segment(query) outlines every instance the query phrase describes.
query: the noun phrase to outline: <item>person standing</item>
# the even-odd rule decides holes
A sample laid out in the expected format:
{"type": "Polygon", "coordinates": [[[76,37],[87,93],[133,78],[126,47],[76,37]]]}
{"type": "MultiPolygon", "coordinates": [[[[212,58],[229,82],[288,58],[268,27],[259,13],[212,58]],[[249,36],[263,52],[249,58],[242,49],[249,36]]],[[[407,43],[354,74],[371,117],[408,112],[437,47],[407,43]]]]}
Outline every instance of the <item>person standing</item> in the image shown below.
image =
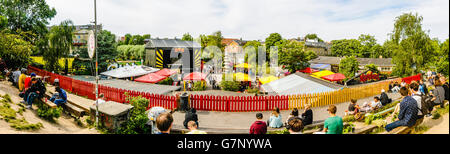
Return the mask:
{"type": "Polygon", "coordinates": [[[324,123],[324,127],[323,132],[327,134],[342,134],[343,132],[343,121],[341,117],[337,116],[336,117],[337,107],[334,105],[330,105],[327,110],[330,116],[330,117],[326,119],[324,123]]]}
{"type": "Polygon", "coordinates": [[[263,114],[261,113],[257,113],[256,115],[256,119],[257,119],[251,126],[249,132],[249,134],[266,134],[267,132],[267,126],[266,122],[263,121],[263,114]]]}
{"type": "Polygon", "coordinates": [[[397,120],[395,122],[388,124],[385,128],[387,132],[389,132],[398,127],[402,126],[406,126],[411,127],[416,123],[418,116],[418,110],[417,101],[412,97],[408,95],[409,93],[407,88],[403,86],[400,90],[400,94],[401,94],[403,98],[400,104],[399,105],[400,108],[397,120]]]}

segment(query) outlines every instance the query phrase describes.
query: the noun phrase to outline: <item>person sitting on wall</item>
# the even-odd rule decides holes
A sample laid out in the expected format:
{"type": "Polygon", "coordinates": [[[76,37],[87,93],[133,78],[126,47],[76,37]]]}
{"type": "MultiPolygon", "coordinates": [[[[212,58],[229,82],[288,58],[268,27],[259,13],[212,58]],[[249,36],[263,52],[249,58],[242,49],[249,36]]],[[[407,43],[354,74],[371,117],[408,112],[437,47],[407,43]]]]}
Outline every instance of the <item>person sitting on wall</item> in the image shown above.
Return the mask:
{"type": "Polygon", "coordinates": [[[409,96],[409,92],[407,88],[403,86],[400,90],[400,94],[401,94],[403,98],[400,104],[399,105],[399,112],[398,117],[396,121],[385,126],[386,131],[389,132],[398,127],[402,126],[406,126],[411,127],[415,124],[418,117],[418,108],[416,100],[413,97],[409,96]]]}
{"type": "Polygon", "coordinates": [[[390,98],[389,97],[386,93],[384,89],[382,89],[381,92],[382,92],[380,98],[381,104],[384,106],[392,102],[392,99],[390,98]]]}
{"type": "Polygon", "coordinates": [[[171,130],[173,123],[173,118],[172,114],[168,112],[166,112],[159,114],[159,115],[156,119],[156,125],[159,131],[158,135],[159,134],[170,134],[170,130],[171,130]]]}
{"type": "Polygon", "coordinates": [[[191,131],[185,134],[207,134],[206,132],[198,130],[197,122],[193,121],[189,121],[188,124],[188,129],[191,131]]]}
{"type": "Polygon", "coordinates": [[[313,112],[311,108],[311,104],[307,103],[309,104],[306,104],[304,112],[301,116],[302,118],[302,122],[303,126],[305,126],[309,125],[313,123],[313,112]]]}
{"type": "Polygon", "coordinates": [[[198,120],[198,116],[196,112],[196,109],[195,108],[191,108],[188,112],[187,111],[185,115],[185,119],[183,123],[184,126],[186,126],[184,127],[188,129],[189,128],[188,126],[188,122],[190,121],[194,121],[196,123],[196,127],[200,126],[199,125],[198,120]]]}
{"type": "Polygon", "coordinates": [[[359,113],[360,108],[357,104],[357,100],[355,99],[351,99],[351,103],[349,104],[348,109],[345,114],[346,116],[349,115],[357,115],[355,114],[359,113]]]}
{"type": "Polygon", "coordinates": [[[50,100],[52,102],[59,106],[67,102],[67,95],[65,91],[61,88],[60,87],[56,87],[55,89],[57,93],[54,94],[50,100]]]}
{"type": "Polygon", "coordinates": [[[370,112],[382,107],[383,106],[381,102],[379,97],[374,97],[374,101],[370,102],[368,102],[364,103],[360,111],[363,112],[370,112]]]}

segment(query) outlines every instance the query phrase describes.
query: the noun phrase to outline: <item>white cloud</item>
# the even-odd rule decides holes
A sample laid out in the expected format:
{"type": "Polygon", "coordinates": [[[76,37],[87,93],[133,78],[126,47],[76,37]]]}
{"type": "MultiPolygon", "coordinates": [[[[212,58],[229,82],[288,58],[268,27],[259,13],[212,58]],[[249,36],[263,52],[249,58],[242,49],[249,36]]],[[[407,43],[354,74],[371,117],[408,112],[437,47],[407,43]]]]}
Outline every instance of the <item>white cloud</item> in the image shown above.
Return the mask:
{"type": "MultiPolygon", "coordinates": [[[[449,0],[407,1],[403,0],[399,1],[383,0],[370,1],[362,0],[340,0],[336,1],[330,0],[98,0],[98,21],[103,24],[105,29],[122,36],[127,33],[136,34],[150,34],[154,37],[179,37],[189,31],[195,38],[200,34],[209,34],[220,29],[225,37],[242,38],[247,40],[264,39],[271,33],[277,32],[286,38],[292,38],[302,36],[308,33],[316,33],[322,38],[327,41],[346,38],[356,38],[361,34],[374,34],[380,43],[388,38],[387,34],[392,31],[395,17],[407,12],[417,12],[424,17],[424,28],[430,30],[430,36],[443,40],[449,37],[449,0]]],[[[93,0],[47,0],[49,5],[56,8],[58,13],[51,23],[56,24],[66,19],[71,19],[76,24],[87,24],[94,19],[93,0]]]]}

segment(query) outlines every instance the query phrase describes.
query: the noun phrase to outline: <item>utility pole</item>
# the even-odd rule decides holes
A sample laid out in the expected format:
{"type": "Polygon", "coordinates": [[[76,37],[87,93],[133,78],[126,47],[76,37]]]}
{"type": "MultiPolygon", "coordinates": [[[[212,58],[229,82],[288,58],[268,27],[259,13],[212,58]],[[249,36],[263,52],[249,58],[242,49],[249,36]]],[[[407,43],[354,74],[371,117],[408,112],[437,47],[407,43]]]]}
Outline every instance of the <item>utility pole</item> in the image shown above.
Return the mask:
{"type": "Polygon", "coordinates": [[[95,46],[95,50],[94,48],[96,59],[96,83],[95,87],[96,101],[96,125],[98,128],[99,124],[99,119],[98,102],[98,79],[99,81],[98,72],[98,59],[97,42],[97,13],[96,4],[96,0],[94,0],[94,11],[95,19],[94,24],[95,22],[94,28],[95,46]]]}

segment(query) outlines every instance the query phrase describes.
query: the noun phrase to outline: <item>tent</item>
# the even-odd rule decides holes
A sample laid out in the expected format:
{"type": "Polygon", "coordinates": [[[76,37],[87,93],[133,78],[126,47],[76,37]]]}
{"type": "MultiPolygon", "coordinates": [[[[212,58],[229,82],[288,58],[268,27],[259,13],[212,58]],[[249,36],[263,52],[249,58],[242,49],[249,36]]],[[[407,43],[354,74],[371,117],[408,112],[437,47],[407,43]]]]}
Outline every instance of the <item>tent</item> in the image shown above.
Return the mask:
{"type": "Polygon", "coordinates": [[[265,85],[263,84],[267,84],[274,81],[278,80],[280,78],[273,76],[269,76],[261,78],[258,80],[262,83],[261,84],[265,85]]]}
{"type": "Polygon", "coordinates": [[[344,75],[340,73],[335,73],[337,74],[334,74],[322,77],[324,79],[330,81],[340,81],[345,79],[346,78],[345,75],[344,75]]]}
{"type": "Polygon", "coordinates": [[[166,76],[162,76],[156,73],[150,73],[152,74],[148,74],[139,78],[138,78],[134,80],[138,82],[149,83],[157,83],[165,79],[166,78],[167,78],[166,76]]]}
{"type": "Polygon", "coordinates": [[[332,75],[336,73],[326,70],[324,71],[317,72],[312,74],[312,76],[320,79],[322,77],[332,75]]]}
{"type": "Polygon", "coordinates": [[[234,66],[237,68],[245,68],[247,69],[252,66],[247,63],[241,63],[241,64],[234,66]]]}
{"type": "Polygon", "coordinates": [[[336,90],[335,88],[328,86],[322,84],[318,82],[316,82],[317,78],[316,80],[305,77],[300,76],[296,74],[293,74],[288,76],[261,86],[262,90],[262,91],[266,92],[270,95],[287,95],[308,94],[315,93],[328,92],[336,90]]]}
{"type": "Polygon", "coordinates": [[[187,80],[196,81],[205,80],[207,75],[199,72],[195,72],[191,73],[187,75],[183,78],[183,80],[187,80]]]}
{"type": "Polygon", "coordinates": [[[314,69],[321,70],[331,70],[331,65],[329,64],[311,64],[311,66],[310,67],[314,69]]]}
{"type": "Polygon", "coordinates": [[[304,73],[310,73],[308,74],[314,73],[319,71],[314,69],[313,69],[309,67],[307,68],[306,68],[302,70],[298,71],[304,73]]]}
{"type": "Polygon", "coordinates": [[[131,66],[127,65],[127,66],[122,67],[108,71],[101,73],[101,75],[110,76],[110,77],[119,78],[124,78],[135,77],[144,75],[158,71],[159,69],[154,68],[145,66],[131,66]]]}
{"type": "Polygon", "coordinates": [[[247,75],[249,74],[245,74],[240,72],[239,73],[235,73],[234,76],[236,79],[236,81],[242,81],[247,82],[251,81],[249,76],[247,75]]]}
{"type": "Polygon", "coordinates": [[[165,76],[166,77],[170,76],[177,73],[176,72],[176,71],[165,68],[155,73],[161,76],[165,76]]]}

